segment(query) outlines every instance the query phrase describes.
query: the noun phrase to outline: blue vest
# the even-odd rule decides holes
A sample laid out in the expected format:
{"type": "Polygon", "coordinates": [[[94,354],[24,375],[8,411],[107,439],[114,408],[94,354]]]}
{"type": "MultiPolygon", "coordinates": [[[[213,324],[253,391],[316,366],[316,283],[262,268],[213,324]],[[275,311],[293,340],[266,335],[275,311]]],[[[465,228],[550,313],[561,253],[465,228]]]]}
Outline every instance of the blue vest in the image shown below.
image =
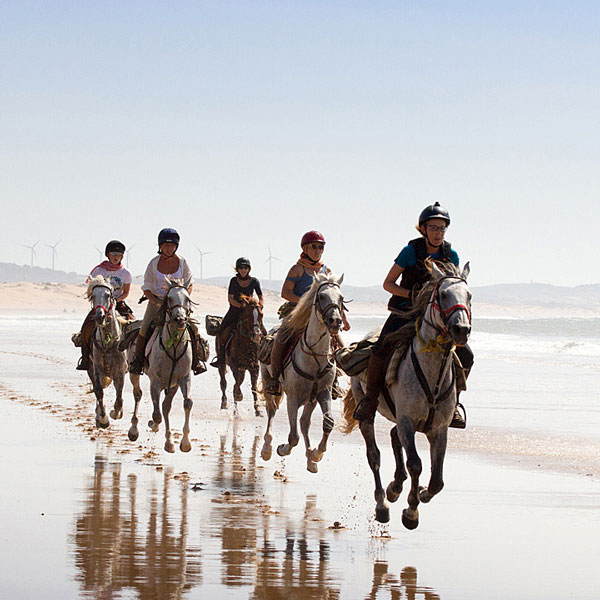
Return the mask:
{"type": "MultiPolygon", "coordinates": [[[[297,277],[288,277],[287,279],[294,282],[293,292],[296,296],[301,297],[308,291],[312,284],[314,280],[313,276],[307,272],[303,266],[304,271],[302,275],[297,277]]],[[[327,268],[324,264],[318,272],[326,274],[327,272],[327,268]]]]}

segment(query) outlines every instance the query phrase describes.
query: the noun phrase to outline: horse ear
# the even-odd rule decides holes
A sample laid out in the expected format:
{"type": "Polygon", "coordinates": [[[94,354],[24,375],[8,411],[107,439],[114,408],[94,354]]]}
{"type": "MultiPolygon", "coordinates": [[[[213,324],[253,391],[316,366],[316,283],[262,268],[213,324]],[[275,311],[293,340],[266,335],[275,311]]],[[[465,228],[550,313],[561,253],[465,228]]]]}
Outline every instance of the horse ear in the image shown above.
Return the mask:
{"type": "Polygon", "coordinates": [[[336,283],[340,286],[342,285],[344,277],[344,273],[342,273],[340,277],[336,280],[336,283]]]}
{"type": "Polygon", "coordinates": [[[441,269],[437,266],[435,262],[428,259],[426,259],[425,263],[427,268],[431,273],[433,278],[437,281],[444,277],[445,275],[441,269]]]}
{"type": "Polygon", "coordinates": [[[470,262],[467,262],[465,265],[461,274],[462,279],[463,279],[466,281],[470,273],[470,262]]]}

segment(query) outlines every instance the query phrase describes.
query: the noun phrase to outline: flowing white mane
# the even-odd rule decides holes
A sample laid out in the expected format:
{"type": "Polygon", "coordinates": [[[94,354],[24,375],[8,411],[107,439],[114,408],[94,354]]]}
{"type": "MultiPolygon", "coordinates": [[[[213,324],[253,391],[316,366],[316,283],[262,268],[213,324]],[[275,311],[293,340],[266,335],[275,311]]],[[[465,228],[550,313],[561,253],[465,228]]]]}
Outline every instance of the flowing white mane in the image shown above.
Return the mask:
{"type": "Polygon", "coordinates": [[[93,291],[95,287],[101,286],[108,287],[112,294],[113,288],[109,280],[104,278],[101,274],[89,279],[86,294],[87,299],[90,299],[93,291]]]}

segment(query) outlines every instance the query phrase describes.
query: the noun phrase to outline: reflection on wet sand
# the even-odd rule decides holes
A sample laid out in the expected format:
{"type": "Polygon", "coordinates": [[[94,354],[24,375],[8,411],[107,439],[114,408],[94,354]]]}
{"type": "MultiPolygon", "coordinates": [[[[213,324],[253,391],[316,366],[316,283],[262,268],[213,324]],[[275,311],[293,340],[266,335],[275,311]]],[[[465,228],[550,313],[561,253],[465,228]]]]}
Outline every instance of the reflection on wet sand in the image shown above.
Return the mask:
{"type": "MultiPolygon", "coordinates": [[[[84,595],[99,599],[122,597],[126,591],[141,599],[179,599],[195,588],[208,586],[212,589],[244,589],[249,598],[278,599],[291,595],[298,599],[345,598],[349,592],[345,578],[354,556],[363,556],[364,540],[356,540],[358,548],[348,547],[348,539],[335,548],[337,539],[325,526],[315,495],[306,496],[303,509],[277,512],[267,502],[263,473],[257,466],[260,436],[239,435],[235,424],[228,435],[222,435],[213,458],[207,456],[201,467],[210,475],[199,494],[191,490],[190,482],[172,469],[131,466],[131,472],[124,476],[125,466],[101,454],[96,456],[93,475],[85,491],[85,498],[71,538],[77,575],[84,595]]],[[[351,596],[373,599],[383,597],[434,600],[440,597],[431,590],[417,586],[415,569],[406,567],[398,577],[388,572],[387,561],[374,561],[372,583],[366,578],[351,591],[351,596]]],[[[365,561],[374,560],[365,554],[365,561]]]]}

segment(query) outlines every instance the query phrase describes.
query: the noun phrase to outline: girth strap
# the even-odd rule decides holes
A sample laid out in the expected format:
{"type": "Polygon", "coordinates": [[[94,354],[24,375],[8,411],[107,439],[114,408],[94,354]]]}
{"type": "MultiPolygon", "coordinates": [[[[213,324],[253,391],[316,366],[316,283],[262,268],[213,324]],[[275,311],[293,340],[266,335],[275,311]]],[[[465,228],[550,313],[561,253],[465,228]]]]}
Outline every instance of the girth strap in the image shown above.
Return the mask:
{"type": "Polygon", "coordinates": [[[309,374],[302,370],[297,364],[292,353],[291,362],[296,372],[302,377],[311,381],[318,381],[324,377],[327,373],[333,366],[333,362],[328,362],[326,366],[323,369],[319,370],[315,376],[309,374]]]}

